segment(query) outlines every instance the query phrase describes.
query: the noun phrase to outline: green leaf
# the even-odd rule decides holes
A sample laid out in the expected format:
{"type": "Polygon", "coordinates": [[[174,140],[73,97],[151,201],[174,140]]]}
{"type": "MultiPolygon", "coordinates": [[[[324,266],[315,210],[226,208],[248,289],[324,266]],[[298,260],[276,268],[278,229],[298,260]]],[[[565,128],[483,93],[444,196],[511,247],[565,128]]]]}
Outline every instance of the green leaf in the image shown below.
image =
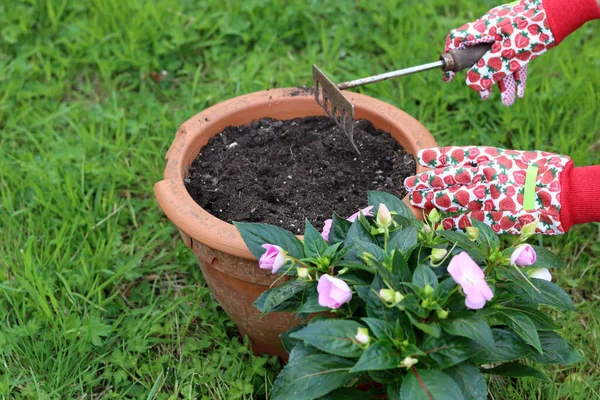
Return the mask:
{"type": "Polygon", "coordinates": [[[509,281],[509,288],[511,283],[517,286],[522,294],[529,298],[533,298],[535,290],[534,287],[535,285],[532,283],[530,278],[524,275],[524,270],[516,266],[512,265],[507,267],[499,268],[495,268],[498,273],[498,277],[503,278],[509,281]]]}
{"type": "Polygon", "coordinates": [[[412,278],[412,273],[404,256],[402,252],[396,251],[393,256],[392,261],[392,274],[398,277],[399,282],[411,282],[412,278]]]}
{"type": "MultiPolygon", "coordinates": [[[[360,270],[368,272],[374,275],[377,273],[377,269],[374,266],[365,264],[363,261],[349,260],[342,260],[344,261],[337,262],[335,266],[338,267],[347,268],[350,270],[360,270]]],[[[354,255],[357,253],[354,251],[354,255]]]]}
{"type": "Polygon", "coordinates": [[[401,399],[420,400],[465,400],[458,385],[451,377],[440,371],[432,370],[422,370],[414,368],[406,375],[403,381],[401,389],[401,399]],[[419,377],[417,378],[416,373],[419,377]]]}
{"type": "Polygon", "coordinates": [[[296,311],[297,314],[308,314],[320,312],[328,312],[332,310],[327,307],[320,306],[318,302],[318,292],[315,290],[307,290],[301,304],[296,311]]]}
{"type": "Polygon", "coordinates": [[[304,340],[308,344],[317,348],[327,353],[343,357],[356,358],[361,356],[364,350],[353,341],[353,337],[357,334],[358,328],[364,326],[352,320],[322,319],[311,323],[302,330],[295,332],[290,335],[293,338],[304,340]]]}
{"type": "Polygon", "coordinates": [[[332,224],[329,235],[328,240],[329,244],[339,243],[343,243],[345,240],[352,223],[346,219],[341,217],[335,213],[334,213],[332,217],[332,224]]]}
{"type": "Polygon", "coordinates": [[[425,318],[429,316],[429,311],[424,309],[421,305],[421,301],[418,297],[413,294],[407,294],[399,304],[398,302],[398,306],[404,307],[406,310],[410,311],[420,318],[425,318]]]}
{"type": "Polygon", "coordinates": [[[390,236],[388,243],[388,251],[394,250],[400,250],[406,259],[409,257],[411,252],[417,247],[418,243],[418,236],[416,228],[411,226],[407,228],[399,230],[394,231],[390,236]]]}
{"type": "Polygon", "coordinates": [[[355,240],[353,244],[353,248],[356,249],[357,256],[362,259],[363,255],[365,252],[373,256],[373,258],[379,262],[383,261],[384,255],[383,249],[377,245],[367,241],[361,240],[355,240]]]}
{"type": "Polygon", "coordinates": [[[464,363],[455,366],[444,371],[447,374],[457,383],[466,400],[487,400],[487,384],[485,378],[475,365],[468,363],[464,363]]]}
{"type": "Polygon", "coordinates": [[[359,286],[363,286],[370,285],[374,278],[372,273],[366,271],[358,270],[350,270],[339,276],[350,286],[355,285],[359,286]]]}
{"type": "Polygon", "coordinates": [[[292,233],[284,229],[272,225],[256,223],[234,222],[235,227],[238,229],[246,245],[254,256],[259,259],[266,250],[261,245],[268,244],[276,245],[282,248],[291,256],[298,259],[304,258],[304,248],[302,242],[292,233]]]}
{"type": "Polygon", "coordinates": [[[531,353],[527,358],[539,364],[555,364],[570,365],[576,363],[585,361],[586,359],[565,340],[561,336],[554,332],[539,332],[540,344],[545,353],[541,354],[531,353]]]}
{"type": "Polygon", "coordinates": [[[566,265],[565,261],[550,251],[545,248],[540,246],[532,245],[536,253],[536,261],[532,268],[561,268],[566,265]]]}
{"type": "Polygon", "coordinates": [[[397,368],[402,362],[404,358],[400,352],[400,351],[392,347],[391,343],[377,342],[373,342],[364,352],[360,358],[350,371],[353,372],[360,372],[372,370],[383,370],[397,368]]]}
{"type": "Polygon", "coordinates": [[[328,246],[323,255],[323,258],[329,259],[332,265],[340,259],[346,254],[349,249],[344,248],[340,250],[340,246],[341,247],[343,243],[342,242],[338,242],[330,246],[328,246]]]}
{"type": "Polygon", "coordinates": [[[471,225],[479,230],[479,236],[477,240],[481,246],[490,250],[490,252],[499,248],[499,239],[490,226],[474,218],[470,218],[471,225]]]}
{"type": "Polygon", "coordinates": [[[548,281],[532,278],[531,281],[538,291],[533,290],[531,294],[528,293],[519,286],[508,284],[506,290],[510,293],[520,296],[519,300],[520,304],[527,305],[527,304],[536,306],[540,304],[548,305],[564,311],[575,310],[572,300],[564,290],[558,286],[548,281]]]}
{"type": "Polygon", "coordinates": [[[401,381],[397,381],[387,384],[387,395],[388,400],[402,400],[401,395],[401,381]]]}
{"type": "Polygon", "coordinates": [[[365,400],[365,393],[364,391],[352,388],[342,388],[333,391],[323,397],[322,396],[322,400],[365,400]]]}
{"type": "Polygon", "coordinates": [[[294,363],[298,360],[302,358],[307,356],[319,354],[323,354],[317,349],[311,346],[306,344],[302,341],[298,341],[296,345],[295,345],[290,353],[290,358],[289,356],[288,364],[294,363]]]}
{"type": "Polygon", "coordinates": [[[321,234],[306,218],[305,222],[304,243],[304,251],[307,257],[312,257],[319,258],[323,257],[328,247],[326,242],[321,235],[321,234]]]}
{"type": "Polygon", "coordinates": [[[368,191],[368,204],[373,206],[373,214],[377,213],[378,208],[381,203],[385,204],[388,210],[396,212],[398,216],[399,215],[409,219],[415,219],[414,215],[408,206],[400,199],[388,193],[380,191],[368,191]]]}
{"type": "Polygon", "coordinates": [[[426,354],[436,363],[439,369],[444,369],[463,362],[469,359],[478,349],[478,345],[472,340],[458,336],[452,336],[444,335],[438,338],[435,338],[431,336],[426,337],[421,347],[426,354]]]}
{"type": "Polygon", "coordinates": [[[310,355],[299,358],[295,358],[293,362],[288,363],[278,376],[273,386],[271,394],[271,398],[285,400],[291,399],[298,400],[310,400],[318,398],[344,385],[357,375],[348,372],[354,363],[354,361],[327,354],[318,354],[316,355],[310,355]]]}
{"type": "Polygon", "coordinates": [[[501,309],[505,309],[520,312],[527,316],[531,319],[537,331],[552,331],[558,329],[559,327],[554,321],[548,312],[543,311],[533,308],[516,304],[514,302],[507,304],[503,305],[501,309]]]}
{"type": "Polygon", "coordinates": [[[368,242],[375,245],[379,245],[377,241],[371,234],[362,224],[358,219],[352,224],[349,230],[344,242],[344,247],[352,248],[352,250],[347,253],[345,257],[346,260],[361,261],[357,255],[357,251],[353,244],[359,241],[363,241],[368,242]]]}
{"type": "Polygon", "coordinates": [[[434,288],[438,287],[438,280],[437,276],[433,270],[429,267],[421,263],[414,271],[412,279],[412,283],[423,288],[428,285],[434,288]]]}
{"type": "Polygon", "coordinates": [[[532,353],[532,349],[517,335],[512,331],[494,328],[492,330],[494,338],[495,346],[493,349],[482,347],[473,356],[470,361],[476,364],[486,364],[511,361],[525,357],[532,353]]]}
{"type": "Polygon", "coordinates": [[[455,287],[457,286],[455,281],[451,278],[447,278],[440,283],[435,289],[434,294],[434,298],[438,304],[439,304],[443,307],[446,303],[451,295],[455,287]]]}
{"type": "MultiPolygon", "coordinates": [[[[365,322],[376,337],[378,339],[382,341],[392,341],[396,336],[395,331],[393,326],[387,322],[379,319],[373,318],[362,318],[362,321],[365,322]]],[[[402,339],[401,337],[397,339],[402,339]]]]}
{"type": "Polygon", "coordinates": [[[494,368],[487,369],[483,369],[480,371],[487,374],[504,376],[511,377],[533,377],[541,380],[550,381],[543,373],[532,367],[516,362],[512,362],[510,363],[505,363],[494,368]]]}
{"type": "Polygon", "coordinates": [[[490,349],[494,349],[494,340],[492,330],[485,320],[479,315],[472,313],[467,313],[454,316],[451,320],[444,321],[441,324],[444,331],[450,334],[465,337],[471,339],[480,344],[490,349]]]}
{"type": "Polygon", "coordinates": [[[378,292],[383,288],[388,288],[383,282],[382,278],[378,273],[375,277],[370,287],[360,286],[355,287],[359,295],[366,305],[367,309],[367,316],[371,318],[377,318],[392,323],[396,320],[402,317],[403,313],[396,307],[388,308],[379,297],[378,292]]]}
{"type": "Polygon", "coordinates": [[[478,246],[475,242],[471,241],[467,235],[461,232],[441,230],[442,231],[436,231],[436,234],[443,237],[451,243],[454,244],[471,254],[471,252],[479,250],[478,246]]]}
{"type": "Polygon", "coordinates": [[[307,282],[292,280],[264,292],[259,297],[253,304],[256,308],[260,310],[263,315],[273,311],[284,302],[304,290],[310,286],[315,286],[315,282],[307,282]]]}
{"type": "Polygon", "coordinates": [[[540,354],[543,352],[541,346],[539,336],[534,324],[527,316],[520,312],[506,309],[499,310],[493,315],[498,319],[511,328],[527,343],[535,348],[540,354]]]}
{"type": "Polygon", "coordinates": [[[294,338],[290,337],[291,334],[299,330],[303,329],[306,325],[298,325],[291,328],[287,331],[279,335],[281,339],[284,349],[289,353],[291,353],[292,349],[299,343],[299,340],[294,338]]]}
{"type": "Polygon", "coordinates": [[[436,322],[425,323],[420,321],[410,313],[406,313],[414,326],[420,330],[436,338],[441,336],[441,331],[440,324],[436,322]]]}

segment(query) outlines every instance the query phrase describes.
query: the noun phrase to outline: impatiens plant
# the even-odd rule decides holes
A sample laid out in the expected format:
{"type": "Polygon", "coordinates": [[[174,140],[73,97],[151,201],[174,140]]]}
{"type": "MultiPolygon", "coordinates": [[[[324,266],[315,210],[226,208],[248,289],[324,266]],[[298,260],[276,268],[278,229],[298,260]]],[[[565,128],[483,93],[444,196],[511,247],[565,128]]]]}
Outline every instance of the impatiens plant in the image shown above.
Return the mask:
{"type": "Polygon", "coordinates": [[[581,361],[583,357],[556,332],[558,328],[549,312],[549,308],[565,311],[573,309],[572,301],[563,290],[551,282],[550,269],[562,267],[564,262],[544,248],[523,243],[535,232],[535,221],[525,226],[512,246],[504,246],[492,229],[475,219],[465,232],[444,230],[441,215],[433,210],[424,222],[416,219],[400,199],[384,192],[369,192],[369,206],[349,220],[335,214],[321,233],[307,220],[303,240],[283,229],[265,224],[235,223],[248,247],[259,260],[260,267],[282,274],[277,285],[264,292],[254,304],[263,314],[285,311],[295,313],[303,323],[280,336],[290,356],[288,363],[279,375],[270,394],[272,399],[345,399],[373,397],[395,399],[487,399],[486,375],[548,379],[535,365],[556,363],[566,365],[581,361]]]}

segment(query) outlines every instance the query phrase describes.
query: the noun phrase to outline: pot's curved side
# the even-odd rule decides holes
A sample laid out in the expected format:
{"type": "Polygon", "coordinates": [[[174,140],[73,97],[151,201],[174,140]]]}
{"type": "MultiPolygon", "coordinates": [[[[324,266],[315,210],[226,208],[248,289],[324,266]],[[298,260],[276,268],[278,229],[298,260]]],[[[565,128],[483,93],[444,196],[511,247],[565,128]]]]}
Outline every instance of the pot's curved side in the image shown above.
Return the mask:
{"type": "MultiPolygon", "coordinates": [[[[167,154],[167,164],[163,180],[155,184],[154,191],[159,204],[167,216],[184,233],[198,241],[225,253],[248,259],[255,259],[244,243],[238,231],[234,226],[211,215],[194,202],[184,186],[184,179],[190,164],[208,140],[228,126],[245,124],[257,119],[269,117],[283,120],[318,115],[326,115],[324,111],[315,101],[311,91],[298,89],[274,89],[241,96],[218,104],[203,111],[182,124],[177,133],[174,141],[167,154]]],[[[416,120],[404,112],[389,104],[361,94],[347,92],[346,95],[355,106],[355,118],[369,119],[376,128],[390,132],[409,153],[416,155],[420,149],[438,146],[431,134],[416,120]]],[[[415,215],[420,216],[422,211],[413,209],[415,215]]],[[[417,172],[423,171],[424,167],[418,166],[417,172]]]]}
{"type": "MultiPolygon", "coordinates": [[[[253,302],[268,288],[279,275],[273,276],[269,273],[268,282],[257,283],[255,279],[241,279],[226,272],[233,268],[251,273],[258,269],[255,261],[233,256],[213,249],[194,240],[192,248],[199,262],[202,273],[211,291],[220,305],[237,325],[241,335],[247,335],[250,339],[254,353],[259,354],[267,353],[287,360],[288,355],[282,345],[279,335],[299,323],[293,314],[286,312],[271,313],[261,317],[260,312],[253,306],[253,302]]],[[[284,277],[280,282],[288,280],[284,277]]]]}

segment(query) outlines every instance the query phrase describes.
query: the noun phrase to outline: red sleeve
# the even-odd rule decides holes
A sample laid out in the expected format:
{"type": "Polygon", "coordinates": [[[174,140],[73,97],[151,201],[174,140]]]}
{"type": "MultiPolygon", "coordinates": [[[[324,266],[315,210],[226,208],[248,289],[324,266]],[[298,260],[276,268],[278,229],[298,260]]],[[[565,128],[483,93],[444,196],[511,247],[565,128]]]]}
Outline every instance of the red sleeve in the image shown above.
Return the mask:
{"type": "Polygon", "coordinates": [[[561,190],[560,197],[561,208],[560,215],[561,221],[565,232],[569,230],[572,225],[593,222],[600,222],[600,165],[584,167],[574,167],[573,163],[569,162],[560,177],[561,190]]]}
{"type": "Polygon", "coordinates": [[[596,19],[600,19],[600,8],[596,0],[543,0],[542,3],[547,16],[548,23],[553,34],[557,45],[566,37],[588,21],[596,19]]]}

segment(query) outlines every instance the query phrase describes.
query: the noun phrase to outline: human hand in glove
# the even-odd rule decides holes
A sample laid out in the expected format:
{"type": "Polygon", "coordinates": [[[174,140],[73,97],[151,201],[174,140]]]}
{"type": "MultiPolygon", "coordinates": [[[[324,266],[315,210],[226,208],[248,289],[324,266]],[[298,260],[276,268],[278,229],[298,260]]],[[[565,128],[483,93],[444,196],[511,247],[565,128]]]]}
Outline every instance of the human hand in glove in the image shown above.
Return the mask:
{"type": "MultiPolygon", "coordinates": [[[[599,0],[522,0],[496,7],[477,20],[466,24],[450,32],[446,40],[445,52],[475,45],[481,43],[492,43],[492,48],[467,72],[467,85],[478,91],[484,100],[490,96],[493,83],[498,83],[503,103],[508,106],[514,103],[516,95],[522,98],[525,92],[529,62],[560,43],[564,38],[588,21],[600,18],[599,0]]],[[[446,71],[444,80],[451,81],[455,73],[446,71]]]]}
{"type": "Polygon", "coordinates": [[[470,218],[475,218],[487,224],[497,233],[519,234],[523,225],[538,220],[537,233],[551,235],[562,234],[575,224],[590,222],[600,222],[600,166],[576,168],[569,157],[541,151],[520,151],[481,146],[456,147],[452,146],[421,150],[418,155],[418,163],[434,169],[405,179],[404,184],[409,193],[409,199],[414,206],[426,209],[436,208],[442,211],[458,214],[441,221],[446,229],[470,227],[470,218]]]}

